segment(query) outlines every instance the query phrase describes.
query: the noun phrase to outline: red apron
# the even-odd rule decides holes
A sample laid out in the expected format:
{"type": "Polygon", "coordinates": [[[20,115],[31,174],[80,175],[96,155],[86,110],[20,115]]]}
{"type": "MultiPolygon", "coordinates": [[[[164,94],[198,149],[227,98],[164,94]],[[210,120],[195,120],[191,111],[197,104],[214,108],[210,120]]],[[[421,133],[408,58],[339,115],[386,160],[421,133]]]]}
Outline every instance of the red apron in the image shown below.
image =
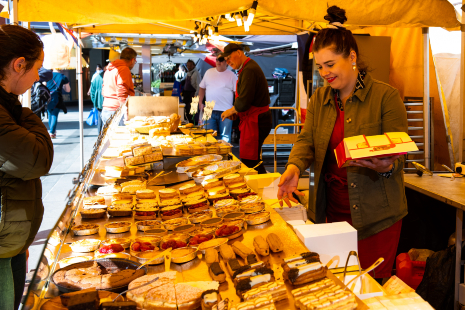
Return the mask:
{"type": "MultiPolygon", "coordinates": [[[[326,186],[326,201],[327,199],[326,214],[328,223],[345,221],[352,225],[347,179],[347,172],[346,168],[338,168],[337,162],[333,151],[336,147],[344,138],[344,111],[340,110],[336,102],[337,117],[328,147],[328,151],[326,155],[326,171],[325,176],[326,186]]],[[[379,257],[383,257],[385,260],[380,266],[370,273],[373,277],[380,278],[390,277],[392,268],[394,263],[401,230],[402,219],[388,228],[374,235],[362,240],[358,240],[358,253],[362,269],[365,269],[372,265],[379,257]]]]}
{"type": "MultiPolygon", "coordinates": [[[[269,106],[260,107],[252,106],[246,111],[242,112],[237,112],[240,119],[239,129],[241,134],[239,146],[240,146],[240,159],[258,160],[260,158],[259,149],[259,136],[258,115],[266,112],[269,110],[269,106]]],[[[239,76],[243,69],[250,60],[248,57],[239,71],[238,74],[239,76]]],[[[239,97],[237,85],[239,80],[239,78],[236,83],[236,89],[235,98],[239,97]]]]}

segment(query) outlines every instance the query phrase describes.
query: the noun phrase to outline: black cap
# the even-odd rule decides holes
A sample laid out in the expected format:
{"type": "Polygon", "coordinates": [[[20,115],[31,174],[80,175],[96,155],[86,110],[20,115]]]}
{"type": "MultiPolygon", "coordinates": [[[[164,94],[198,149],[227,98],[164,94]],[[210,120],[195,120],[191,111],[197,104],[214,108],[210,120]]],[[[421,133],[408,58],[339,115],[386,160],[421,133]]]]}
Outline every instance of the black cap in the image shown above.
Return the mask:
{"type": "Polygon", "coordinates": [[[223,57],[227,57],[233,53],[235,51],[239,50],[243,51],[243,47],[240,45],[234,43],[230,43],[224,48],[224,52],[219,55],[223,57]]]}

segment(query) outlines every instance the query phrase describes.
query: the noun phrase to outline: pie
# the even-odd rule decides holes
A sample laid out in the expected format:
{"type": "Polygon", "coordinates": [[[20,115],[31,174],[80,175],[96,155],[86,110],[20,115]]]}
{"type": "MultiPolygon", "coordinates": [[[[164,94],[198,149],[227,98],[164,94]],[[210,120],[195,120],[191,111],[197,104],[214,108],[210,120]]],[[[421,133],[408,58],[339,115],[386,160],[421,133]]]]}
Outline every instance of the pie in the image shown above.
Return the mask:
{"type": "Polygon", "coordinates": [[[115,223],[110,223],[105,225],[106,228],[121,228],[129,226],[131,226],[131,223],[127,222],[113,222],[115,223]]]}
{"type": "Polygon", "coordinates": [[[93,224],[83,224],[76,226],[72,227],[72,229],[75,235],[89,235],[98,233],[99,227],[99,225],[93,224]]]}
{"type": "Polygon", "coordinates": [[[83,204],[86,205],[105,204],[105,198],[101,196],[92,196],[90,197],[85,197],[83,201],[83,204]]]}
{"type": "Polygon", "coordinates": [[[95,260],[90,267],[84,268],[63,269],[56,272],[53,276],[54,283],[60,286],[75,290],[80,290],[89,288],[102,289],[110,289],[124,286],[128,284],[133,280],[144,275],[145,271],[141,269],[139,270],[128,269],[122,270],[118,269],[106,270],[97,263],[95,260]]]}

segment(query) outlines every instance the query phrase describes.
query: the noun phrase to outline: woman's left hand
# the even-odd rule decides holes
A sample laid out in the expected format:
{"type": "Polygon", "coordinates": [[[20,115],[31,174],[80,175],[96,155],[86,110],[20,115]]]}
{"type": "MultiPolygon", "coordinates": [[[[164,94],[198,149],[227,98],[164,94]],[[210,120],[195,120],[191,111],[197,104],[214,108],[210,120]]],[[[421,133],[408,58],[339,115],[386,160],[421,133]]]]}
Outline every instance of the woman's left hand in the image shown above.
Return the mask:
{"type": "Polygon", "coordinates": [[[365,167],[376,171],[379,173],[383,173],[387,172],[391,170],[393,166],[392,165],[400,156],[401,155],[396,155],[394,156],[378,158],[380,157],[371,157],[368,159],[361,159],[349,162],[349,166],[365,167]]]}

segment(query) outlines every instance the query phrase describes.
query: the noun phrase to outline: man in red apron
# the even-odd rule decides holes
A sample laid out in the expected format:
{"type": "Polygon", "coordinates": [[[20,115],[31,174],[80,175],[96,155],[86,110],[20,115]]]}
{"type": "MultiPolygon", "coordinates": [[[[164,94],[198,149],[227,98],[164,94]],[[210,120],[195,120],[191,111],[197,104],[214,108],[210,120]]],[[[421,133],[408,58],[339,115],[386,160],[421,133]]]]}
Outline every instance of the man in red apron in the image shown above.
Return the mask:
{"type": "MultiPolygon", "coordinates": [[[[222,55],[230,66],[235,70],[238,70],[238,78],[235,97],[235,102],[232,108],[225,111],[221,114],[222,119],[229,118],[233,120],[239,116],[240,120],[240,157],[242,162],[247,166],[251,168],[258,164],[260,160],[261,150],[264,141],[270,132],[272,125],[271,113],[269,107],[270,101],[267,81],[263,72],[256,62],[245,55],[241,46],[233,43],[226,46],[222,55]]],[[[265,166],[262,164],[256,168],[259,174],[266,173],[265,166]]]]}

